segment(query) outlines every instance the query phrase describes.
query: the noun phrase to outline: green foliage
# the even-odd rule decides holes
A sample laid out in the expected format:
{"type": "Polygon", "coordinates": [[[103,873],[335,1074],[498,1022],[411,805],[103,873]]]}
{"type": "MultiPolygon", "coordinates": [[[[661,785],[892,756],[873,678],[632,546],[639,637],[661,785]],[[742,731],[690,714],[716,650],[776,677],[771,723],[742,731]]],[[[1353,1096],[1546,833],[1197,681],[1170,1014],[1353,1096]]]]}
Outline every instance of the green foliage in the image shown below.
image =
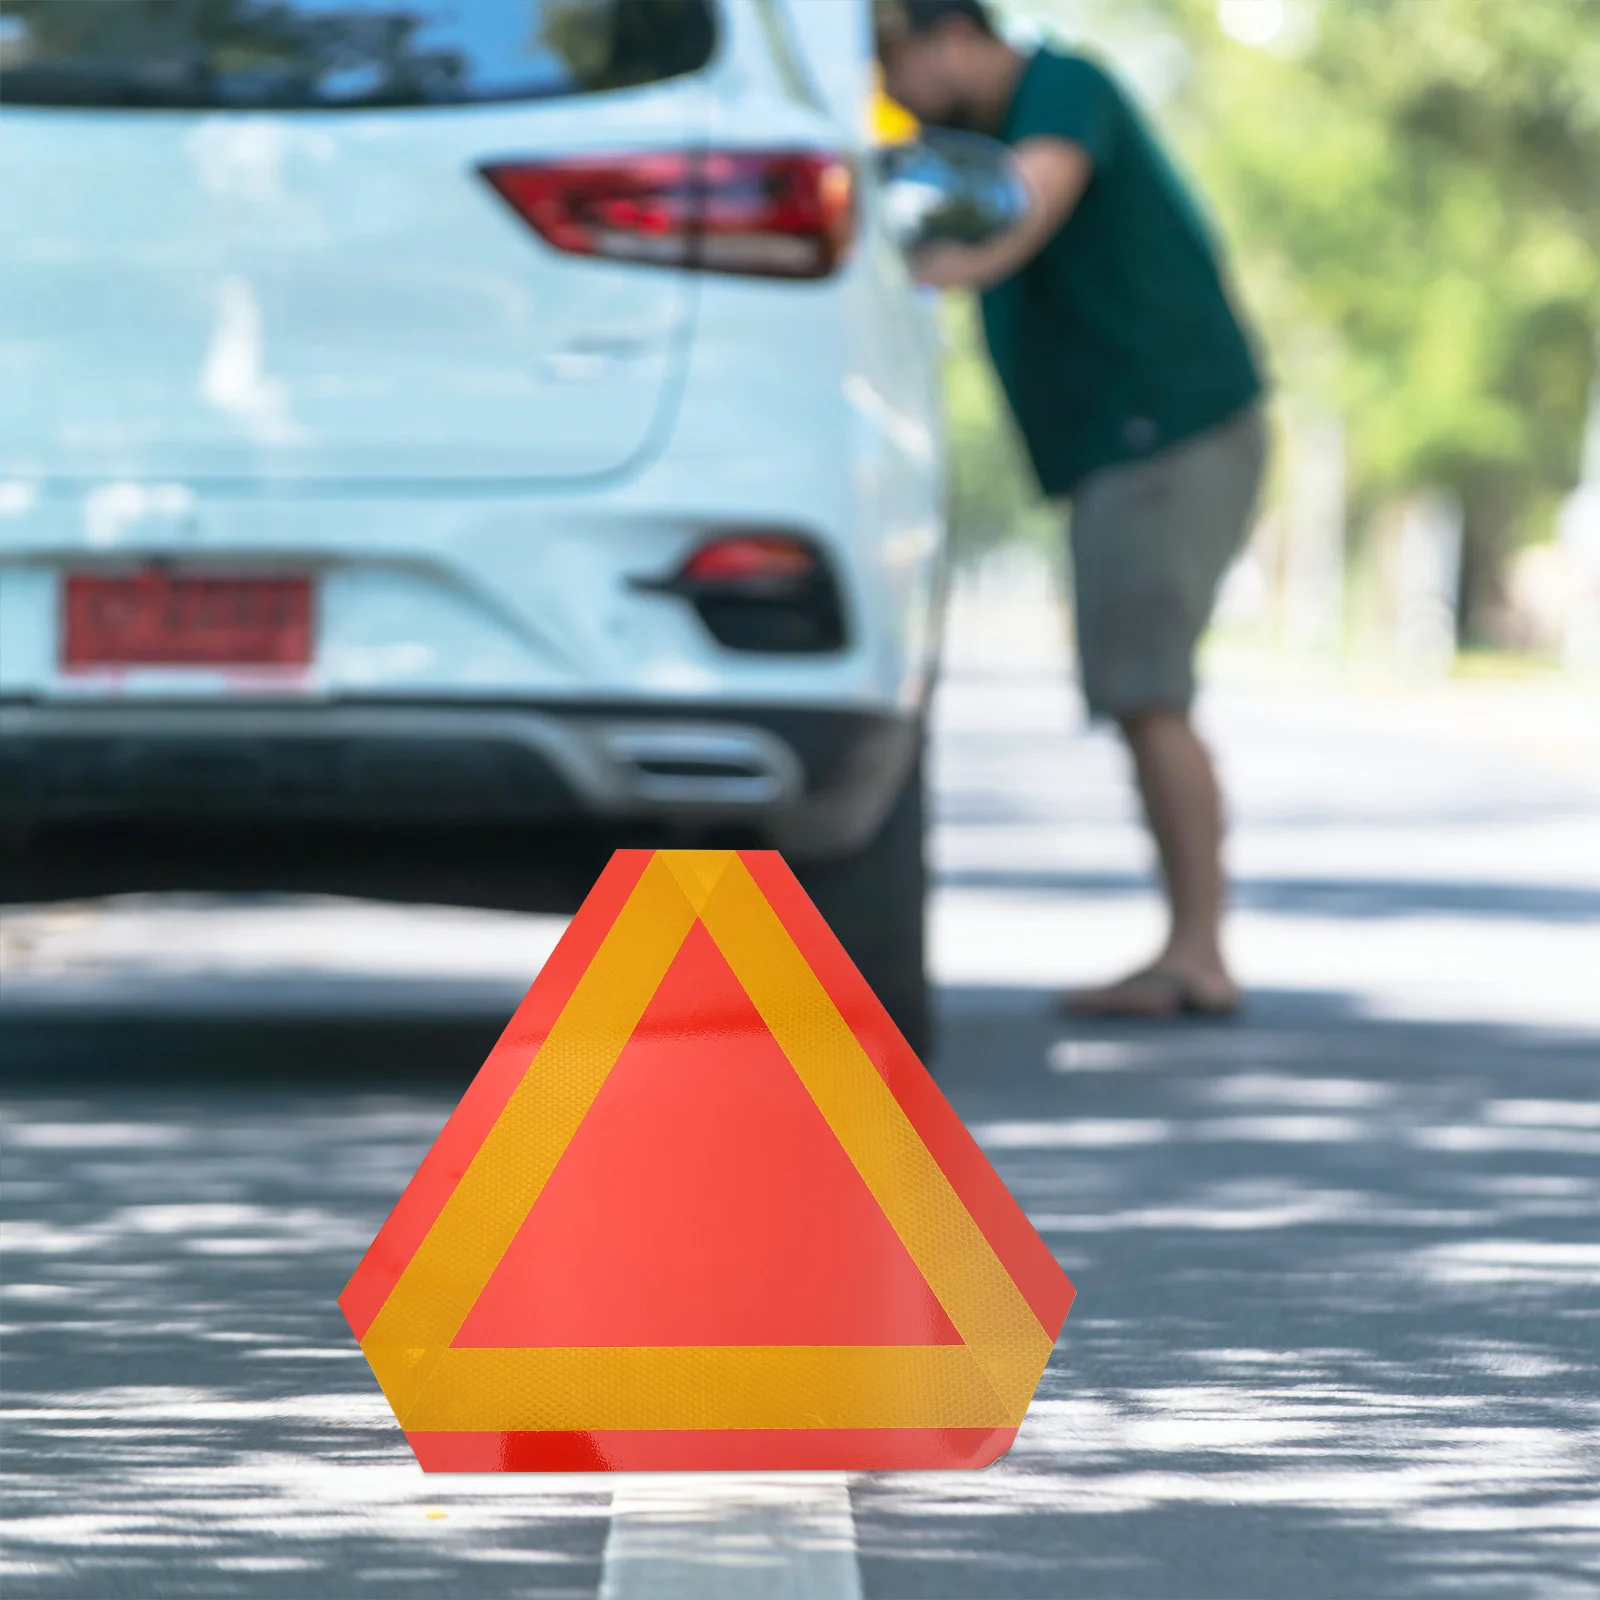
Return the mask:
{"type": "Polygon", "coordinates": [[[1347,419],[1356,514],[1425,484],[1453,490],[1466,510],[1466,631],[1492,613],[1500,569],[1515,543],[1546,533],[1554,504],[1575,483],[1600,334],[1600,0],[1285,0],[1286,27],[1265,44],[1242,44],[1222,31],[1216,0],[1054,0],[1055,15],[1108,36],[1118,60],[1164,37],[1183,68],[1164,113],[1234,249],[1247,300],[1265,324],[1281,381],[1292,393],[1338,407],[1347,419]]]}

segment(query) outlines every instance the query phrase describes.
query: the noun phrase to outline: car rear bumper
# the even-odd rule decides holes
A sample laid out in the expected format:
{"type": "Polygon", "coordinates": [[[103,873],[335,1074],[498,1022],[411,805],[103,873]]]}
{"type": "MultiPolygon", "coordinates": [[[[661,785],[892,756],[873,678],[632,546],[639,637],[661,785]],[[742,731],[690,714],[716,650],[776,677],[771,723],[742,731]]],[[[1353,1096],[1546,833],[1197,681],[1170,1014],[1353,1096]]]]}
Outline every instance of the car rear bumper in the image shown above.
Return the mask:
{"type": "Polygon", "coordinates": [[[456,826],[475,824],[663,824],[689,841],[738,831],[803,859],[846,853],[872,837],[910,768],[918,736],[917,719],[883,712],[701,704],[335,701],[326,703],[69,704],[0,700],[0,821],[12,830],[128,821],[456,826]]]}

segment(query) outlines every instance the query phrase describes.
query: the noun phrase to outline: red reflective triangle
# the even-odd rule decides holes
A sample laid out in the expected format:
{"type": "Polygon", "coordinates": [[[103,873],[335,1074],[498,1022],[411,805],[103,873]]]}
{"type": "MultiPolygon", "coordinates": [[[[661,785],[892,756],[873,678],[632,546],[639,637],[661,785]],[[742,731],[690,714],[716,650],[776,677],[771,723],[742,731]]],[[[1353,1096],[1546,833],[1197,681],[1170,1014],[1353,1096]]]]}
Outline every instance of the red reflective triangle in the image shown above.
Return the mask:
{"type": "Polygon", "coordinates": [[[705,928],[694,926],[568,1148],[453,1342],[457,1347],[959,1344],[959,1335],[705,928]]]}
{"type": "Polygon", "coordinates": [[[425,1470],[885,1469],[982,1467],[1009,1447],[1074,1293],[1064,1273],[779,856],[757,851],[616,854],[347,1285],[340,1303],[425,1470]],[[782,1047],[763,1029],[750,995],[776,1023],[782,1047]],[[646,1013],[624,1048],[615,1024],[646,1013]]]}

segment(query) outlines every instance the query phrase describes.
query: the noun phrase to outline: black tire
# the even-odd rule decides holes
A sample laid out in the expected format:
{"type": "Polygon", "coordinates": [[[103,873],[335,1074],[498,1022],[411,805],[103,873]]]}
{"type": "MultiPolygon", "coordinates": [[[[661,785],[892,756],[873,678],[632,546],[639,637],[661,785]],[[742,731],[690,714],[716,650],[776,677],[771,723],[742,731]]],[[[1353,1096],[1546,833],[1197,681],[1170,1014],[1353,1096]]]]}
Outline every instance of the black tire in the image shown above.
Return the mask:
{"type": "Polygon", "coordinates": [[[925,957],[924,921],[927,880],[924,852],[925,813],[923,743],[919,740],[917,753],[898,796],[875,837],[864,848],[845,858],[799,866],[796,873],[817,907],[918,1056],[926,1061],[933,1042],[925,957]]]}

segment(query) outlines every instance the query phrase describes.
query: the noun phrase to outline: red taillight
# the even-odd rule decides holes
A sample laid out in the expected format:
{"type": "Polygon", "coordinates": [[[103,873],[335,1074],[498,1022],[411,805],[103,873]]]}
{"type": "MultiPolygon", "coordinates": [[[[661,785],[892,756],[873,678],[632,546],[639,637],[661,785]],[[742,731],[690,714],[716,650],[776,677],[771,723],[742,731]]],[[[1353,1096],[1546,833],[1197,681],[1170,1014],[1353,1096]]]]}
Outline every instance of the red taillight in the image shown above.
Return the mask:
{"type": "Polygon", "coordinates": [[[822,550],[803,534],[753,527],[715,533],[693,549],[670,574],[630,578],[630,587],[643,592],[678,597],[692,605],[714,640],[730,649],[770,654],[806,654],[843,649],[846,635],[841,592],[822,550]]]}
{"type": "Polygon", "coordinates": [[[680,570],[680,580],[696,585],[766,585],[774,582],[787,583],[812,576],[818,566],[815,553],[804,541],[781,535],[737,535],[717,539],[698,548],[680,570]]]}
{"type": "Polygon", "coordinates": [[[811,152],[722,151],[574,158],[545,163],[495,162],[480,169],[489,183],[551,246],[569,253],[730,273],[819,279],[834,271],[847,253],[853,233],[853,181],[850,168],[835,156],[811,152]]]}

